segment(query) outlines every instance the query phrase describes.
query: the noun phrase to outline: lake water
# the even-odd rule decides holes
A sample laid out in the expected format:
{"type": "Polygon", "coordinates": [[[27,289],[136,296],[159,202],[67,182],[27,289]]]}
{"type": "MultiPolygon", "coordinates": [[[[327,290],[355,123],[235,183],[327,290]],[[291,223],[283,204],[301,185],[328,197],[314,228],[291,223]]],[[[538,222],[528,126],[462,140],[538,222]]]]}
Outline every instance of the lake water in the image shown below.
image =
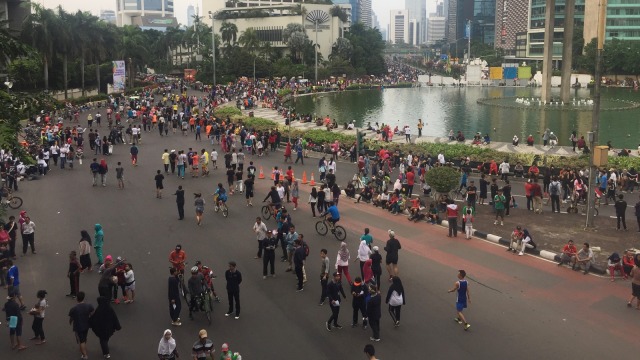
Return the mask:
{"type": "MultiPolygon", "coordinates": [[[[493,141],[510,142],[514,134],[518,134],[522,143],[529,134],[534,135],[537,143],[541,141],[541,135],[547,127],[556,134],[561,145],[570,145],[569,138],[572,131],[576,130],[579,136],[584,135],[591,129],[592,111],[579,111],[541,110],[534,107],[515,109],[477,104],[479,98],[510,97],[540,98],[541,88],[469,87],[458,88],[448,87],[425,87],[419,88],[351,91],[296,97],[293,104],[299,113],[310,113],[322,117],[329,115],[341,124],[355,119],[357,126],[365,126],[369,122],[376,122],[401,126],[408,124],[412,127],[413,133],[417,134],[416,124],[420,117],[426,125],[423,130],[423,135],[446,137],[450,130],[461,131],[470,139],[476,132],[489,133],[493,141]]],[[[604,144],[610,140],[615,148],[625,147],[635,149],[640,142],[640,108],[621,111],[601,111],[600,136],[600,143],[604,144]]],[[[631,89],[615,88],[602,88],[603,107],[615,106],[615,100],[634,101],[640,102],[640,93],[631,89]]],[[[572,90],[572,98],[584,99],[592,97],[591,91],[587,89],[572,90]]],[[[553,89],[552,96],[559,97],[559,89],[553,89]]],[[[504,99],[503,101],[515,104],[515,99],[512,101],[504,99]]]]}

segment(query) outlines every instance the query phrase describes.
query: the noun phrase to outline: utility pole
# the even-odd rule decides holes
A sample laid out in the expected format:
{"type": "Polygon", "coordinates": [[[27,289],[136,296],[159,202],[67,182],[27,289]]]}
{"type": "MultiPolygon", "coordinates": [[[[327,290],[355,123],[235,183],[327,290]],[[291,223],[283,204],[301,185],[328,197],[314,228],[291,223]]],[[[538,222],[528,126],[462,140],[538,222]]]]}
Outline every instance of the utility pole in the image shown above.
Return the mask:
{"type": "Polygon", "coordinates": [[[213,87],[217,86],[216,85],[216,64],[215,43],[215,22],[214,15],[215,14],[210,11],[209,12],[209,17],[211,18],[212,30],[211,28],[212,34],[212,57],[213,79],[213,87]]]}
{"type": "Polygon", "coordinates": [[[589,134],[590,146],[590,166],[588,186],[588,199],[586,228],[594,228],[595,196],[594,190],[595,188],[595,171],[598,169],[594,165],[594,157],[595,147],[598,142],[600,116],[601,94],[601,79],[603,56],[603,52],[605,32],[605,21],[607,4],[607,0],[599,0],[599,6],[597,48],[596,55],[594,93],[594,105],[592,115],[591,133],[589,134]]]}
{"type": "Polygon", "coordinates": [[[467,64],[470,65],[471,63],[471,55],[470,51],[471,43],[471,20],[468,20],[468,45],[467,60],[467,64]]]}
{"type": "Polygon", "coordinates": [[[317,86],[318,80],[318,31],[318,24],[319,20],[317,19],[314,21],[315,25],[315,42],[314,46],[315,58],[315,83],[317,86]]]}

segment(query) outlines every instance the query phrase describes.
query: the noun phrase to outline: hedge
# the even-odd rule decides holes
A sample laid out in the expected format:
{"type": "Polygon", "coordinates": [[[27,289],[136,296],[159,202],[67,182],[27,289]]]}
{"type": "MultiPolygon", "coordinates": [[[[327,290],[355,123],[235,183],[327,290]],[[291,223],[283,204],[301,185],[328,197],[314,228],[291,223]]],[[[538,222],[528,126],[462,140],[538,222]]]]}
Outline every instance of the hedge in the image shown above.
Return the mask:
{"type": "Polygon", "coordinates": [[[214,111],[214,115],[219,118],[225,119],[228,117],[235,117],[242,116],[242,114],[241,110],[234,106],[224,106],[220,107],[217,107],[214,111]]]}

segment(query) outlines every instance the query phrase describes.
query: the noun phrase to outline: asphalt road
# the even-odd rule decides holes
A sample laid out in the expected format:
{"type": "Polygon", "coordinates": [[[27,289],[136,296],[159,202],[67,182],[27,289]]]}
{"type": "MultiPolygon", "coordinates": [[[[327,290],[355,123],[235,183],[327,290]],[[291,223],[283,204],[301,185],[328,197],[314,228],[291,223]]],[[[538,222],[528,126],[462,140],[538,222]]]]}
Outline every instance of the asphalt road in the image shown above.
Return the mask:
{"type": "MultiPolygon", "coordinates": [[[[210,177],[182,180],[168,175],[163,199],[156,199],[153,177],[161,166],[162,149],[212,148],[206,141],[196,144],[192,135],[161,138],[155,133],[144,134],[137,168],[129,166],[128,146],[116,145],[114,155],[106,158],[110,167],[108,187],[92,187],[87,160],[72,171],[53,170],[45,179],[19,185],[25,208],[37,225],[36,236],[37,254],[17,259],[22,276],[22,289],[27,305],[34,303],[36,290],[46,288],[50,305],[44,325],[48,343],[19,352],[9,350],[7,335],[0,338],[0,356],[18,359],[67,359],[79,356],[66,314],[75,301],[63,296],[69,291],[66,273],[68,252],[77,248],[80,231],[101,222],[105,232],[105,255],[124,256],[133,264],[136,275],[137,295],[135,304],[115,306],[123,327],[110,341],[113,359],[141,359],[154,357],[163,330],[171,327],[166,298],[169,253],[178,242],[185,248],[191,265],[198,259],[211,266],[219,277],[214,284],[223,301],[215,305],[213,325],[208,326],[202,313],[190,322],[183,306],[183,327],[172,329],[183,359],[187,356],[200,328],[207,328],[219,354],[220,344],[227,342],[246,359],[363,359],[362,349],[372,332],[349,328],[351,318],[350,295],[339,317],[344,329],[327,332],[323,325],[330,315],[329,306],[317,307],[320,289],[317,279],[320,267],[319,250],[327,247],[333,267],[339,244],[334,238],[317,236],[307,205],[293,213],[293,221],[310,245],[311,255],[306,266],[309,282],[302,293],[295,292],[295,276],[284,272],[285,264],[276,263],[277,278],[262,279],[262,262],[253,259],[257,245],[251,228],[270,181],[258,180],[254,208],[246,208],[243,195],[230,196],[230,218],[213,213],[209,195],[202,227],[196,226],[191,201],[187,201],[185,221],[179,221],[172,192],[181,184],[188,193],[213,194],[215,184],[224,180],[221,168],[210,177]],[[238,321],[224,316],[227,306],[223,275],[228,260],[236,261],[244,279],[241,288],[242,315],[238,321]],[[117,190],[113,170],[117,161],[125,163],[126,190],[117,190]]],[[[401,328],[394,328],[384,306],[380,341],[376,346],[380,359],[487,359],[492,358],[555,359],[579,356],[586,359],[633,357],[640,349],[636,336],[639,312],[625,307],[631,285],[573,272],[530,256],[519,257],[506,253],[503,248],[480,240],[448,239],[442,227],[409,223],[404,216],[393,217],[373,207],[341,201],[342,225],[348,229],[347,242],[355,259],[358,237],[363,227],[371,227],[375,244],[382,247],[388,229],[394,229],[402,244],[399,266],[406,292],[401,328]],[[467,332],[453,322],[455,295],[447,293],[461,267],[469,273],[472,302],[466,314],[473,327],[467,332]]],[[[95,304],[98,274],[82,274],[81,289],[89,294],[88,299],[95,304]]],[[[253,160],[266,171],[283,160],[279,154],[253,160]]],[[[101,357],[98,340],[91,334],[89,340],[89,358],[101,357]]],[[[305,166],[296,166],[296,173],[316,171],[316,159],[308,159],[305,166]]],[[[336,171],[340,182],[352,174],[342,162],[336,171]]],[[[31,337],[29,316],[25,314],[24,339],[31,337]]],[[[309,187],[302,186],[304,201],[309,187]]],[[[389,286],[383,282],[383,297],[389,286]]],[[[356,273],[356,263],[350,269],[356,273]]]]}

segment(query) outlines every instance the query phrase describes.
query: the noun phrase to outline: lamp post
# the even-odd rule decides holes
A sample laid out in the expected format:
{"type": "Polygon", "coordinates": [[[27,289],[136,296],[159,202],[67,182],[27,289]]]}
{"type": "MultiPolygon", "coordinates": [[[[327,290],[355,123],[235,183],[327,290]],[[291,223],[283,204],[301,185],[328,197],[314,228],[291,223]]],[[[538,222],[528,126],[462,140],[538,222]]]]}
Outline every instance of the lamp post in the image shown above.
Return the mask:
{"type": "Polygon", "coordinates": [[[214,15],[210,10],[208,13],[211,20],[212,28],[212,57],[213,79],[213,87],[215,87],[216,83],[216,65],[215,44],[215,22],[214,15]]]}
{"type": "Polygon", "coordinates": [[[317,85],[318,81],[318,32],[318,25],[319,21],[317,18],[314,22],[315,26],[315,42],[314,46],[315,60],[315,82],[317,85]]]}

